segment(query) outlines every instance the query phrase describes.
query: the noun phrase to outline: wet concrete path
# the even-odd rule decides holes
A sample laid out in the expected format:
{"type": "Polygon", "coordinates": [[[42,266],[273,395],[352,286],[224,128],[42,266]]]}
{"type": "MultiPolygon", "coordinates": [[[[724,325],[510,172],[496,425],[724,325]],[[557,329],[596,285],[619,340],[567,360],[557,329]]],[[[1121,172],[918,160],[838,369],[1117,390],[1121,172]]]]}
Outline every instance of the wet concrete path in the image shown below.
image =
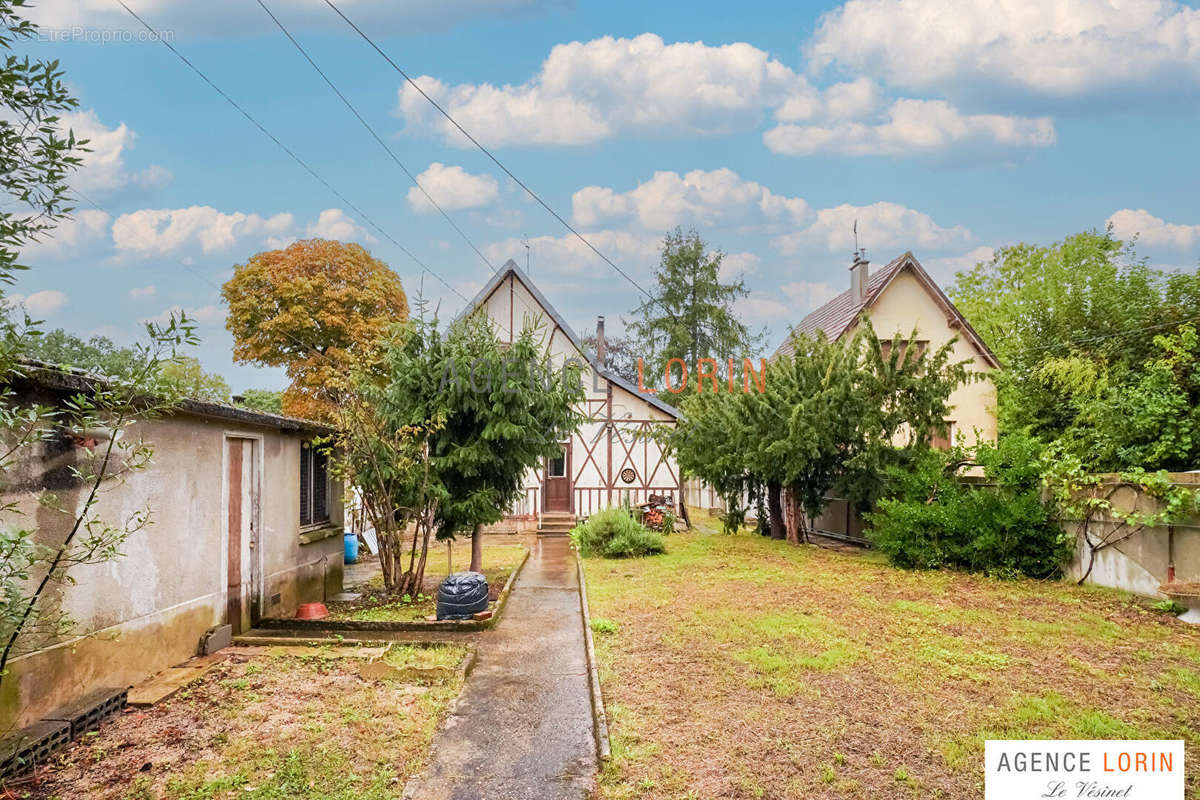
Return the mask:
{"type": "Polygon", "coordinates": [[[533,543],[530,558],[516,581],[503,617],[495,628],[477,637],[478,660],[450,717],[434,738],[429,767],[406,786],[406,800],[576,800],[587,797],[594,783],[597,764],[575,558],[565,538],[543,538],[533,543]]]}

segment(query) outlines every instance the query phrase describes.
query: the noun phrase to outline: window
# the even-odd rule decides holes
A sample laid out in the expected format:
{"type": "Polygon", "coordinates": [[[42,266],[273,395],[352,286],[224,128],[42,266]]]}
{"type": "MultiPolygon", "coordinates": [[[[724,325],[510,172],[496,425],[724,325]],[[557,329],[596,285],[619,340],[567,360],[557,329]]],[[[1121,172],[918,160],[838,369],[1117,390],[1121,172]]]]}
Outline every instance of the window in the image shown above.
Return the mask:
{"type": "MultiPolygon", "coordinates": [[[[890,358],[892,346],[892,340],[882,340],[880,344],[882,356],[886,360],[890,358]]],[[[917,351],[918,357],[923,354],[928,350],[929,340],[916,340],[917,351]]],[[[908,341],[902,341],[898,362],[901,364],[907,355],[907,351],[908,341]]]]}
{"type": "Polygon", "coordinates": [[[944,451],[949,451],[952,445],[955,429],[955,424],[953,420],[945,420],[946,427],[944,433],[935,431],[932,435],[930,443],[932,448],[944,451]]]}
{"type": "Polygon", "coordinates": [[[301,444],[300,459],[300,526],[314,525],[329,521],[328,502],[328,480],[327,457],[325,452],[312,446],[309,441],[301,444]]]}
{"type": "Polygon", "coordinates": [[[566,470],[565,453],[553,457],[548,460],[547,468],[548,472],[547,475],[551,478],[561,478],[566,476],[566,470]]]}

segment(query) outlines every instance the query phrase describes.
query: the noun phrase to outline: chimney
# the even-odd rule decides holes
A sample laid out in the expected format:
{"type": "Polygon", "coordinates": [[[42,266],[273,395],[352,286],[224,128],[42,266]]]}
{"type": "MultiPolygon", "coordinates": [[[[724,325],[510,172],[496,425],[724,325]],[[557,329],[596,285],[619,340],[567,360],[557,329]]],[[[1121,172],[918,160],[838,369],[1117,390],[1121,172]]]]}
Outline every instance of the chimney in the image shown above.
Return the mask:
{"type": "Polygon", "coordinates": [[[605,334],[605,319],[603,315],[599,315],[597,319],[596,334],[596,360],[602,368],[605,364],[606,349],[605,334]]]}
{"type": "Polygon", "coordinates": [[[851,276],[851,290],[853,297],[857,303],[861,304],[865,302],[867,294],[868,278],[868,262],[865,258],[865,250],[856,250],[854,256],[854,261],[850,268],[851,276]]]}

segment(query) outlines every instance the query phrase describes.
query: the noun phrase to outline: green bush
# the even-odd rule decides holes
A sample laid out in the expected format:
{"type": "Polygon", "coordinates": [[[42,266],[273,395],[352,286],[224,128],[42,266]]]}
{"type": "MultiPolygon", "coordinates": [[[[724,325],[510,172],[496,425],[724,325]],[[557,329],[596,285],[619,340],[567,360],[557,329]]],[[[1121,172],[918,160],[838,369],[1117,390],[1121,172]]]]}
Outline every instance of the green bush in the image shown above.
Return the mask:
{"type": "Polygon", "coordinates": [[[594,514],[571,531],[571,539],[584,557],[601,556],[609,558],[636,557],[661,553],[665,550],[662,537],[658,532],[652,531],[635,521],[627,509],[615,507],[594,514]]]}
{"type": "Polygon", "coordinates": [[[947,454],[931,450],[916,457],[909,465],[887,471],[889,490],[873,512],[866,515],[869,525],[867,534],[874,544],[895,565],[908,568],[953,568],[982,572],[999,577],[1027,576],[1041,579],[1059,576],[1072,551],[1073,542],[1053,519],[1052,505],[1043,499],[1040,466],[1041,444],[1035,439],[1022,435],[1007,435],[999,445],[981,444],[972,453],[958,448],[947,454]],[[957,478],[954,467],[963,462],[974,462],[983,468],[983,480],[975,483],[957,478]]]}

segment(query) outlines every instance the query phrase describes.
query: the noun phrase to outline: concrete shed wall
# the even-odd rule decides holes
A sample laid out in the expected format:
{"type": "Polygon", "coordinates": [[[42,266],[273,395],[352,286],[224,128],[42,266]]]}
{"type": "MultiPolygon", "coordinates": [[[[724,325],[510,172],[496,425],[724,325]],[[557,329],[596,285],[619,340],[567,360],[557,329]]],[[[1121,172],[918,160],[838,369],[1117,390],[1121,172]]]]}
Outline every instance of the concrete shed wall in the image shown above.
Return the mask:
{"type": "MultiPolygon", "coordinates": [[[[301,435],[247,424],[183,414],[140,424],[125,436],[140,436],[154,448],[153,462],[146,470],[129,473],[122,481],[108,481],[96,516],[114,525],[148,509],[152,524],[128,537],[117,560],[72,569],[74,583],[45,598],[45,607],[67,610],[79,636],[12,660],[0,700],[0,728],[26,724],[94,689],[132,685],[195,654],[201,637],[209,627],[226,622],[227,536],[225,527],[226,437],[244,437],[257,443],[260,495],[257,556],[262,583],[261,615],[293,614],[298,602],[323,599],[328,593],[340,591],[342,572],[341,493],[336,481],[330,481],[330,522],[324,533],[308,532],[311,543],[303,544],[299,522],[299,480],[301,435]]],[[[70,516],[40,508],[27,496],[21,503],[48,545],[62,540],[70,523],[70,516]]],[[[56,493],[69,509],[83,502],[84,487],[69,487],[56,493]]]]}

